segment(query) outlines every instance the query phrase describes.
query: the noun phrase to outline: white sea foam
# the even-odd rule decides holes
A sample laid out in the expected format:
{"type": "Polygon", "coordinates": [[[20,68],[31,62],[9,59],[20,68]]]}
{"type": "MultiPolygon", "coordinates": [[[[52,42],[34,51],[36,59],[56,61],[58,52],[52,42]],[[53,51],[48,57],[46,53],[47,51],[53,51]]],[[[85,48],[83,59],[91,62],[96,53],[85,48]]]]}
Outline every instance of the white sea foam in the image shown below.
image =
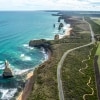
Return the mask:
{"type": "Polygon", "coordinates": [[[48,55],[45,50],[45,49],[41,47],[42,51],[40,51],[44,54],[45,62],[48,58],[48,55]]]}
{"type": "MultiPolygon", "coordinates": [[[[21,70],[23,69],[19,69],[10,64],[9,64],[12,70],[13,70],[13,74],[16,75],[20,75],[24,73],[29,71],[30,70],[35,69],[33,68],[25,69],[21,70]]],[[[0,66],[0,70],[3,70],[5,67],[5,65],[3,64],[1,65],[0,66]]],[[[24,55],[25,54],[21,55],[23,58],[24,55]]],[[[2,75],[1,73],[0,75],[2,75]]]]}
{"type": "Polygon", "coordinates": [[[2,94],[1,99],[4,100],[10,100],[14,95],[17,91],[17,88],[13,88],[9,89],[0,89],[0,91],[2,94]]]}
{"type": "Polygon", "coordinates": [[[29,71],[31,69],[20,70],[22,69],[15,69],[14,72],[15,75],[20,75],[29,71]]]}
{"type": "Polygon", "coordinates": [[[48,54],[46,53],[45,53],[44,54],[45,62],[48,58],[48,54]]]}
{"type": "Polygon", "coordinates": [[[4,69],[5,68],[4,64],[1,64],[0,67],[0,69],[4,69]]]}
{"type": "Polygon", "coordinates": [[[23,44],[24,47],[28,47],[28,44],[23,44]]]}
{"type": "Polygon", "coordinates": [[[35,68],[36,67],[27,69],[21,70],[23,69],[17,69],[17,67],[14,71],[15,76],[16,75],[20,75],[25,73],[31,70],[34,70],[35,68]]]}
{"type": "Polygon", "coordinates": [[[56,31],[55,29],[53,33],[58,34],[59,32],[58,28],[56,31]]]}
{"type": "Polygon", "coordinates": [[[65,30],[69,28],[70,28],[71,25],[69,24],[65,24],[63,28],[63,30],[65,30]]]}
{"type": "Polygon", "coordinates": [[[4,61],[0,61],[0,64],[4,63],[4,61]]]}
{"type": "Polygon", "coordinates": [[[16,75],[20,75],[24,73],[29,71],[31,69],[19,69],[10,64],[11,69],[13,70],[13,74],[16,75]]]}
{"type": "Polygon", "coordinates": [[[31,61],[32,60],[31,57],[24,55],[26,54],[21,54],[20,57],[23,61],[31,61]]]}
{"type": "Polygon", "coordinates": [[[26,55],[22,54],[21,53],[20,57],[24,57],[26,55]]]}
{"type": "Polygon", "coordinates": [[[35,47],[31,47],[27,44],[23,44],[24,47],[28,49],[33,50],[34,48],[35,47]]]}

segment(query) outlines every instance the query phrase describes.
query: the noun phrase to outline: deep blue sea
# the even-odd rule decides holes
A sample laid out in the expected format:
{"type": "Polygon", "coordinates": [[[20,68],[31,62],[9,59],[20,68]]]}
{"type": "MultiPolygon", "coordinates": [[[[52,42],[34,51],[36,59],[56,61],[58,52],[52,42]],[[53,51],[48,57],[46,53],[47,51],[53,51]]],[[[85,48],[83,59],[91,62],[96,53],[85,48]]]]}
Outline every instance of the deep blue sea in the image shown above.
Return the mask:
{"type": "Polygon", "coordinates": [[[43,61],[47,59],[47,55],[45,53],[43,49],[38,49],[33,47],[29,47],[28,44],[31,39],[42,39],[40,38],[47,39],[53,39],[55,34],[57,30],[53,28],[53,24],[57,22],[58,18],[51,15],[52,13],[50,12],[39,11],[35,11],[31,12],[0,12],[0,100],[11,100],[12,96],[13,97],[17,90],[20,85],[18,74],[19,76],[30,69],[34,69],[37,65],[41,64],[43,61]],[[7,60],[8,60],[12,69],[14,72],[14,77],[9,79],[3,79],[2,76],[3,71],[4,67],[4,61],[7,60]]]}

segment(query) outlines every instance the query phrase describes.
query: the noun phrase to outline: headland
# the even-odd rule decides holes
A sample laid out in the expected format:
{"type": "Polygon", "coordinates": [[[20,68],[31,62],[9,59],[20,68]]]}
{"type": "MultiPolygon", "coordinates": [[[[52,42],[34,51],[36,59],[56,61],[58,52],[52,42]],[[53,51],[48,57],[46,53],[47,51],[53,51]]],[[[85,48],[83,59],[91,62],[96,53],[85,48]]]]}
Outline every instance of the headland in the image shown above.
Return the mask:
{"type": "MultiPolygon", "coordinates": [[[[40,65],[34,71],[34,75],[33,72],[28,74],[26,78],[28,80],[23,91],[24,92],[21,92],[17,99],[18,100],[31,100],[31,98],[34,100],[59,100],[57,82],[57,67],[58,63],[60,60],[62,56],[65,51],[71,49],[85,44],[90,43],[91,39],[90,36],[90,32],[88,24],[84,22],[82,17],[75,17],[69,16],[71,17],[64,15],[60,14],[60,18],[58,18],[58,20],[62,19],[66,22],[67,19],[70,23],[71,21],[71,28],[69,27],[66,34],[66,30],[62,38],[59,38],[59,34],[58,37],[54,39],[56,40],[47,40],[43,39],[39,40],[32,40],[29,42],[29,46],[32,46],[40,48],[42,47],[46,49],[45,50],[49,55],[49,59],[40,65]],[[72,33],[74,34],[69,34],[72,33]],[[27,92],[27,96],[26,94],[27,92]]],[[[78,93],[82,94],[79,96],[82,97],[83,95],[83,90],[82,92],[79,88],[78,92],[76,92],[77,94],[73,94],[72,92],[72,95],[70,89],[70,96],[74,96],[74,99],[76,99],[75,95],[76,95],[77,97],[78,93]]],[[[94,81],[91,83],[94,89],[95,93],[93,96],[95,98],[97,98],[97,93],[95,85],[95,81],[94,81]]],[[[83,57],[84,58],[88,56],[88,51],[85,55],[86,49],[84,49],[84,52],[80,50],[80,54],[83,54],[84,54],[83,57]]],[[[89,73],[92,74],[92,79],[95,80],[94,69],[92,68],[88,71],[91,72],[91,69],[93,73],[89,73]]],[[[76,81],[80,82],[77,75],[78,75],[76,72],[76,78],[75,75],[71,77],[69,73],[69,80],[72,77],[77,79],[76,81]]],[[[65,77],[68,77],[66,75],[61,78],[63,78],[63,82],[67,81],[65,77]]],[[[89,51],[91,48],[95,48],[95,45],[92,45],[92,46],[88,48],[89,51]]],[[[78,59],[77,62],[75,66],[79,66],[78,63],[79,65],[78,59]]],[[[69,66],[69,64],[67,61],[67,65],[65,61],[65,66],[69,66]]],[[[73,84],[70,85],[73,86],[69,88],[71,88],[73,87],[74,81],[71,80],[73,84]]],[[[68,61],[70,61],[70,65],[73,61],[71,60],[72,58],[68,61]]],[[[67,71],[67,69],[63,69],[62,75],[64,72],[64,70],[67,71]]],[[[67,97],[68,94],[66,94],[66,88],[64,91],[67,97]]],[[[76,54],[74,53],[72,53],[71,56],[71,57],[76,54]]],[[[87,77],[86,76],[84,80],[87,81],[87,77]]],[[[88,90],[84,91],[86,92],[90,91],[88,90]]],[[[65,86],[65,84],[63,83],[64,84],[63,89],[65,86]]],[[[85,88],[86,87],[85,85],[87,84],[84,84],[85,88]]],[[[77,57],[82,56],[80,55],[77,57]]],[[[82,85],[78,86],[81,87],[81,86],[82,85]]],[[[70,70],[70,68],[68,69],[69,70],[70,70]]]]}

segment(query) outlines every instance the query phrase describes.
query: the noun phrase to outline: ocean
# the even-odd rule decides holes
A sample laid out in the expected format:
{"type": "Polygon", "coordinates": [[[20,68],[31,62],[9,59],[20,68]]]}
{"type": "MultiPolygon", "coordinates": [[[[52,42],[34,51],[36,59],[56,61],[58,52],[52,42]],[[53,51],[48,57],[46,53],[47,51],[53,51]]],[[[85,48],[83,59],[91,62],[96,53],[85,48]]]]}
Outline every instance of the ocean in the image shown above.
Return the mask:
{"type": "Polygon", "coordinates": [[[53,28],[53,24],[56,23],[57,25],[58,17],[56,16],[51,16],[52,12],[36,11],[24,12],[26,11],[16,12],[2,12],[4,11],[0,12],[0,100],[11,100],[12,98],[18,90],[23,84],[21,84],[21,82],[23,79],[20,75],[27,71],[32,70],[37,66],[45,61],[48,57],[46,53],[45,53],[43,49],[38,49],[33,47],[29,47],[28,44],[30,40],[34,39],[47,39],[49,40],[54,39],[54,35],[58,32],[56,27],[56,29],[53,28]],[[9,79],[4,79],[2,76],[3,71],[4,67],[4,61],[7,60],[8,60],[12,69],[14,73],[14,77],[9,79]]]}

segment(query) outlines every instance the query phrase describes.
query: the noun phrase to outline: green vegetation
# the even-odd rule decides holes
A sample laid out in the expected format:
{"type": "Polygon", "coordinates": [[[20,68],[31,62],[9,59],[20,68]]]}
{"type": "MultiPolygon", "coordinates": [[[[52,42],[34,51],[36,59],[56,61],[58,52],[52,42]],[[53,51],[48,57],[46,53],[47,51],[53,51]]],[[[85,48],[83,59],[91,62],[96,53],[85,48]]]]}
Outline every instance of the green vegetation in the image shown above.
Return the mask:
{"type": "MultiPolygon", "coordinates": [[[[95,34],[100,34],[100,19],[95,19],[91,20],[90,18],[85,18],[91,25],[95,34]]],[[[96,56],[97,54],[99,56],[98,59],[99,72],[100,72],[100,42],[97,50],[96,52],[96,56]]],[[[99,39],[99,41],[100,41],[100,40],[99,39]]]]}
{"type": "Polygon", "coordinates": [[[98,47],[96,53],[96,55],[100,55],[100,43],[98,43],[98,47]]]}
{"type": "Polygon", "coordinates": [[[100,34],[100,25],[96,23],[88,17],[85,17],[86,20],[90,23],[95,34],[100,34]]]}
{"type": "Polygon", "coordinates": [[[100,25],[100,19],[93,19],[94,22],[100,25]]]}
{"type": "Polygon", "coordinates": [[[100,73],[100,43],[98,41],[98,47],[95,55],[98,55],[98,61],[97,59],[99,70],[100,73]]]}
{"type": "Polygon", "coordinates": [[[93,45],[91,46],[90,46],[76,50],[72,52],[67,56],[65,61],[64,62],[62,69],[62,75],[63,87],[65,98],[65,100],[83,100],[83,95],[86,94],[91,94],[92,92],[92,90],[87,86],[88,80],[89,82],[89,77],[91,77],[91,81],[90,85],[94,90],[94,95],[90,96],[88,96],[90,95],[86,96],[86,100],[98,100],[97,97],[97,93],[95,83],[95,79],[94,75],[95,76],[94,72],[93,61],[94,55],[96,51],[96,47],[93,45]],[[83,74],[78,71],[82,68],[85,68],[87,63],[88,67],[89,68],[81,70],[84,74],[83,74]],[[91,56],[90,53],[89,51],[93,48],[92,52],[91,52],[91,56]],[[88,61],[88,56],[89,55],[90,55],[90,61],[89,59],[88,61]],[[82,63],[82,60],[84,60],[87,59],[86,61],[82,63]]]}
{"type": "Polygon", "coordinates": [[[29,100],[59,100],[58,95],[57,80],[57,66],[59,61],[61,57],[65,51],[71,49],[71,48],[75,48],[77,46],[84,45],[80,43],[81,44],[73,43],[72,44],[70,43],[71,44],[65,43],[60,43],[62,44],[58,44],[52,45],[53,52],[52,56],[49,61],[48,61],[41,65],[42,66],[38,68],[36,72],[37,75],[33,89],[33,90],[30,95],[28,99],[29,100]]]}
{"type": "Polygon", "coordinates": [[[99,72],[100,74],[100,54],[97,61],[98,62],[99,72]]]}
{"type": "MultiPolygon", "coordinates": [[[[34,76],[35,76],[33,84],[32,91],[29,97],[28,96],[28,100],[59,100],[58,92],[57,75],[57,67],[58,63],[60,60],[65,51],[85,44],[90,43],[90,34],[89,29],[87,25],[87,24],[81,21],[77,18],[78,19],[74,19],[74,21],[72,25],[73,29],[75,35],[71,37],[66,37],[62,39],[58,40],[54,40],[48,41],[52,50],[52,53],[50,59],[44,63],[39,66],[35,71],[34,76]],[[87,28],[83,28],[84,24],[85,26],[86,24],[87,28]]],[[[86,85],[87,80],[88,82],[88,76],[91,75],[92,79],[91,87],[92,85],[94,88],[95,89],[94,69],[93,69],[92,65],[93,59],[91,56],[91,61],[88,62],[92,62],[87,65],[91,64],[91,68],[90,66],[85,73],[87,74],[86,76],[82,76],[78,71],[80,67],[81,64],[83,68],[85,66],[85,62],[83,65],[81,62],[81,60],[86,59],[88,54],[89,54],[89,50],[94,46],[90,47],[92,46],[85,48],[83,50],[83,48],[77,51],[71,53],[68,57],[68,60],[66,57],[66,60],[64,64],[62,74],[63,74],[62,78],[63,78],[64,89],[66,98],[68,100],[67,97],[68,95],[68,98],[72,98],[69,100],[81,100],[82,98],[82,94],[89,92],[91,93],[91,91],[86,85]],[[72,67],[69,66],[71,65],[72,67]],[[66,90],[68,89],[69,91],[66,90]],[[74,97],[75,99],[73,99],[74,97]],[[76,98],[75,97],[76,95],[76,98]]],[[[94,96],[91,97],[94,99],[88,99],[91,100],[97,100],[96,95],[96,89],[95,92],[94,96]]]]}

